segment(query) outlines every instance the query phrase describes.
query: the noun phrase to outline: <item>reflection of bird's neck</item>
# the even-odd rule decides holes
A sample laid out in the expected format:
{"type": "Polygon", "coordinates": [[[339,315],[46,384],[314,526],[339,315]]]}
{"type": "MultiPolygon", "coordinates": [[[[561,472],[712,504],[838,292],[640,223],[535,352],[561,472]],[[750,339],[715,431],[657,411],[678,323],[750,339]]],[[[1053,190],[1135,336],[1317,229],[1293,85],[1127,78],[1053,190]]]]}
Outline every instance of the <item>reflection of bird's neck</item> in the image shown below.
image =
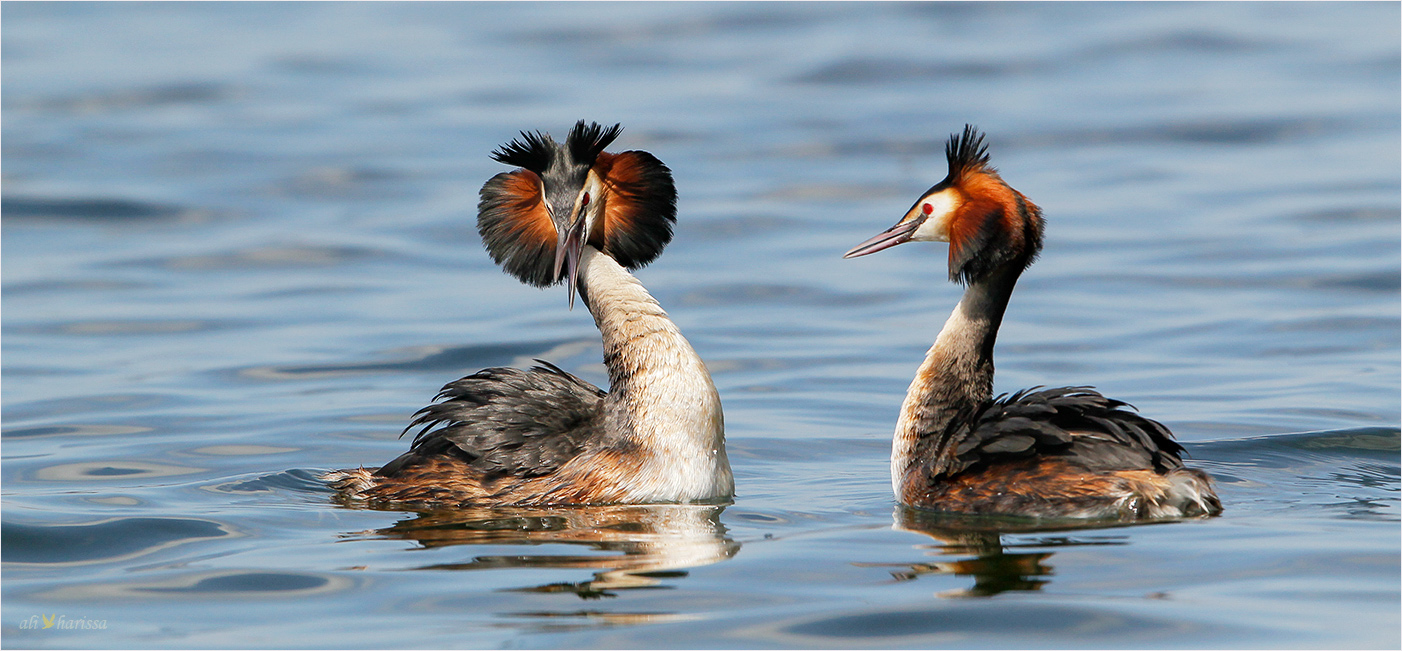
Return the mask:
{"type": "Polygon", "coordinates": [[[579,292],[593,316],[602,336],[605,363],[610,375],[610,390],[605,403],[605,429],[611,434],[619,434],[645,452],[647,459],[636,483],[645,489],[675,494],[665,501],[702,499],[729,496],[733,491],[733,481],[724,446],[724,430],[720,399],[706,366],[663,309],[635,277],[607,255],[586,244],[581,255],[579,292]]]}
{"type": "Polygon", "coordinates": [[[1022,264],[1006,265],[971,283],[929,350],[908,390],[896,429],[892,453],[892,477],[898,496],[901,492],[900,483],[910,465],[929,455],[919,448],[922,440],[943,435],[946,428],[961,408],[973,408],[991,399],[994,373],[993,349],[1000,324],[1014,286],[1022,270],[1022,264]]]}

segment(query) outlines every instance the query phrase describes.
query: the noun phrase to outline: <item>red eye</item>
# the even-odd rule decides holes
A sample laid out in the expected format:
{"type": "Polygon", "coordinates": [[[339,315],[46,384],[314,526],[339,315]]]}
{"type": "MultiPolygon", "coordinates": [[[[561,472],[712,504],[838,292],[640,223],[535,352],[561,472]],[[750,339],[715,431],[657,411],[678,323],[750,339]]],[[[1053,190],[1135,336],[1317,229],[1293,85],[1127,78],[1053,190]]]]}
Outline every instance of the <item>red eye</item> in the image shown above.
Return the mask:
{"type": "Polygon", "coordinates": [[[922,212],[926,215],[930,215],[933,210],[931,204],[927,203],[922,205],[922,212]]]}
{"type": "Polygon", "coordinates": [[[581,206],[587,206],[590,202],[590,196],[587,191],[583,196],[581,201],[581,206]]]}

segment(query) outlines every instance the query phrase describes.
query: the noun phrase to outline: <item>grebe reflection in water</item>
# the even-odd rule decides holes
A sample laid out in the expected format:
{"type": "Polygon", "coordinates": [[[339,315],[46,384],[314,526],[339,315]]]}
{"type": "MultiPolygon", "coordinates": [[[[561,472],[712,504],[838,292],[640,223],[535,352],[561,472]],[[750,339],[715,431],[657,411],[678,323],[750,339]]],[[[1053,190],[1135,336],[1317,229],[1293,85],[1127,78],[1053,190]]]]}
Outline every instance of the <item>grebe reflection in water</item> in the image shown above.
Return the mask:
{"type": "Polygon", "coordinates": [[[719,518],[725,506],[699,505],[613,505],[580,507],[467,507],[421,511],[389,527],[346,534],[349,538],[410,540],[424,549],[442,549],[460,546],[531,546],[529,553],[477,555],[459,562],[433,562],[413,569],[470,571],[526,569],[541,570],[595,570],[592,580],[580,582],[561,581],[523,586],[516,591],[573,593],[585,599],[611,595],[611,591],[654,587],[687,576],[687,569],[729,560],[739,551],[740,543],[731,539],[719,518]],[[559,544],[588,548],[589,553],[560,553],[559,544]]]}

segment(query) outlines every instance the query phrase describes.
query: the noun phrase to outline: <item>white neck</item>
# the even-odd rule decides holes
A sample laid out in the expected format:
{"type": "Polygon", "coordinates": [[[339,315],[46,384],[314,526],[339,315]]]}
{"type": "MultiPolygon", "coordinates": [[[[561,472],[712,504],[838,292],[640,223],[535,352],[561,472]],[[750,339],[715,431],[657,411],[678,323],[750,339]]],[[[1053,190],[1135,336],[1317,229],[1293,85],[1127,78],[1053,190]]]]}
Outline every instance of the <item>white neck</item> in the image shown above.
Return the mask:
{"type": "Polygon", "coordinates": [[[902,482],[912,464],[922,461],[933,449],[919,449],[922,441],[938,441],[952,418],[963,407],[976,405],[992,397],[993,365],[991,351],[1006,300],[1006,293],[989,291],[991,287],[975,284],[969,288],[946,322],[913,379],[903,403],[893,439],[891,469],[893,489],[899,498],[902,494],[902,482]]]}
{"type": "Polygon", "coordinates": [[[705,365],[662,308],[638,281],[613,259],[586,245],[580,260],[580,293],[593,315],[603,340],[604,362],[610,373],[611,386],[606,401],[608,431],[620,433],[643,450],[648,460],[630,482],[633,492],[640,500],[678,502],[727,499],[733,495],[733,479],[725,449],[723,416],[719,396],[705,365]]]}

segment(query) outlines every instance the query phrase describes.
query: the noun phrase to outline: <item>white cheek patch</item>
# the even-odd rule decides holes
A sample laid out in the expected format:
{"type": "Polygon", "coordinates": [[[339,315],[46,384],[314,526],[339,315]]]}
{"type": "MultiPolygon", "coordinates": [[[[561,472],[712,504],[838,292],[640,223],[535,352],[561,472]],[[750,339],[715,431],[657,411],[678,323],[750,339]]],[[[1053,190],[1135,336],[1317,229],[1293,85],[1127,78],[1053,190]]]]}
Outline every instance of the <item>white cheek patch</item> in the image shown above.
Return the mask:
{"type": "Polygon", "coordinates": [[[923,212],[925,204],[932,208],[926,219],[912,234],[910,241],[948,242],[948,221],[960,203],[957,197],[953,192],[948,190],[926,197],[916,209],[923,212]]]}
{"type": "Polygon", "coordinates": [[[580,203],[585,195],[589,195],[589,202],[583,209],[583,216],[586,221],[585,226],[585,234],[592,232],[597,223],[601,222],[604,203],[604,199],[601,185],[592,169],[584,187],[576,201],[576,206],[580,203]]]}

